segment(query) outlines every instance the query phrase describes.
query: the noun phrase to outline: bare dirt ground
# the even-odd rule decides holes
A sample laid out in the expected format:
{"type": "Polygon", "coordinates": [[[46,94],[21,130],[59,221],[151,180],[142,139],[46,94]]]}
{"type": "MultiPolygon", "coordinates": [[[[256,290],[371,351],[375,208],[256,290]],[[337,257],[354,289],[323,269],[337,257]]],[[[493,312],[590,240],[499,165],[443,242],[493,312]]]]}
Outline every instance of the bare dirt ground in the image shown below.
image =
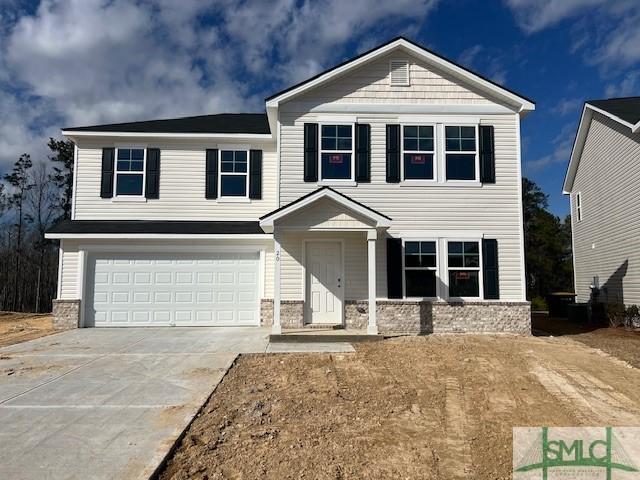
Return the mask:
{"type": "Polygon", "coordinates": [[[0,312],[0,347],[22,342],[54,333],[52,322],[52,316],[48,314],[40,314],[5,312],[0,312]]]}
{"type": "Polygon", "coordinates": [[[640,369],[640,332],[625,329],[621,327],[617,328],[606,328],[595,326],[580,325],[572,323],[565,319],[550,318],[546,315],[534,314],[532,321],[533,328],[539,331],[539,336],[548,334],[578,341],[592,347],[596,348],[625,361],[640,369]]]}
{"type": "Polygon", "coordinates": [[[462,479],[491,480],[511,478],[512,426],[640,425],[640,370],[577,342],[565,339],[505,336],[432,336],[413,338],[400,338],[372,344],[359,344],[354,354],[241,355],[190,428],[160,478],[165,479],[462,479]]]}

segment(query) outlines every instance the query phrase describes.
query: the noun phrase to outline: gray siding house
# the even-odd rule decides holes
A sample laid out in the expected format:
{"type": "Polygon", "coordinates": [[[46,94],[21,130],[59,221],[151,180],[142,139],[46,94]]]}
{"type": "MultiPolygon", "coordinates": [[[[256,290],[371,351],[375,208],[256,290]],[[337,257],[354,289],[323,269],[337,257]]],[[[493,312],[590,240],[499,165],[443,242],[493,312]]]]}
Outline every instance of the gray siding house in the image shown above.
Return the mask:
{"type": "Polygon", "coordinates": [[[599,300],[608,303],[640,304],[640,97],[631,97],[589,101],[585,103],[562,192],[570,197],[573,240],[575,287],[579,302],[589,301],[592,286],[599,288],[599,300]]]}
{"type": "Polygon", "coordinates": [[[397,38],[266,99],[264,114],[228,114],[69,128],[62,131],[76,146],[72,219],[48,232],[48,238],[60,240],[59,289],[53,312],[60,328],[78,327],[271,325],[273,332],[315,325],[361,329],[371,334],[490,331],[530,332],[529,306],[525,294],[521,191],[520,120],[535,108],[535,103],[404,38],[397,38]]]}

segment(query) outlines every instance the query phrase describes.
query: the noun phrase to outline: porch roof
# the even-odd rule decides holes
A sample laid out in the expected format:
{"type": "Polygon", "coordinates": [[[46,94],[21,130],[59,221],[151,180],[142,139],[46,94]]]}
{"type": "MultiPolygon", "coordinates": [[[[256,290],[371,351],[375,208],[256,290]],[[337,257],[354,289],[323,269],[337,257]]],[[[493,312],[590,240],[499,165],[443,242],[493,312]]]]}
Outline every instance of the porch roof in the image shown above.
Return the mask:
{"type": "Polygon", "coordinates": [[[275,221],[286,217],[323,199],[330,199],[349,210],[354,212],[371,221],[376,228],[388,228],[391,224],[391,218],[329,187],[324,186],[300,198],[267,214],[260,218],[260,226],[266,231],[272,231],[275,221]]]}

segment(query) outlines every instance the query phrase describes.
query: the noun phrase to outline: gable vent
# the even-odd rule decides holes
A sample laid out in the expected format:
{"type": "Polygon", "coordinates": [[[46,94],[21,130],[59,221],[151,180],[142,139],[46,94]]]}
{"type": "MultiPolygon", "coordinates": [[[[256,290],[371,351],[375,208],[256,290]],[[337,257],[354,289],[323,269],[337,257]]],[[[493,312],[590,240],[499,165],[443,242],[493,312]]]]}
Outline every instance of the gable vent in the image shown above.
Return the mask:
{"type": "Polygon", "coordinates": [[[407,60],[390,60],[390,85],[401,86],[409,86],[409,64],[407,60]]]}

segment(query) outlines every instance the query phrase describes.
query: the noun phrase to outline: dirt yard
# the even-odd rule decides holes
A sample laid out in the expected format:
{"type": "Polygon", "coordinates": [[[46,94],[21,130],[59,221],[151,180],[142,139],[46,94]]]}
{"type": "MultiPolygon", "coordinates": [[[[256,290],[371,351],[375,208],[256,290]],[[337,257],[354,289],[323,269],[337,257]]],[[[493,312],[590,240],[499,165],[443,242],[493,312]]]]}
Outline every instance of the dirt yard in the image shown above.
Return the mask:
{"type": "Polygon", "coordinates": [[[0,347],[22,342],[54,333],[51,315],[38,315],[26,313],[0,312],[0,347]]]}
{"type": "Polygon", "coordinates": [[[512,426],[640,425],[640,370],[584,345],[564,338],[544,338],[501,336],[432,336],[389,340],[379,343],[358,345],[355,354],[242,355],[188,431],[160,478],[165,479],[460,479],[491,480],[511,478],[512,426]]]}
{"type": "Polygon", "coordinates": [[[617,328],[602,328],[571,323],[565,319],[556,319],[537,314],[533,316],[532,323],[538,335],[544,336],[548,334],[578,341],[592,347],[596,348],[625,361],[640,369],[640,332],[628,330],[621,327],[617,328]]]}

